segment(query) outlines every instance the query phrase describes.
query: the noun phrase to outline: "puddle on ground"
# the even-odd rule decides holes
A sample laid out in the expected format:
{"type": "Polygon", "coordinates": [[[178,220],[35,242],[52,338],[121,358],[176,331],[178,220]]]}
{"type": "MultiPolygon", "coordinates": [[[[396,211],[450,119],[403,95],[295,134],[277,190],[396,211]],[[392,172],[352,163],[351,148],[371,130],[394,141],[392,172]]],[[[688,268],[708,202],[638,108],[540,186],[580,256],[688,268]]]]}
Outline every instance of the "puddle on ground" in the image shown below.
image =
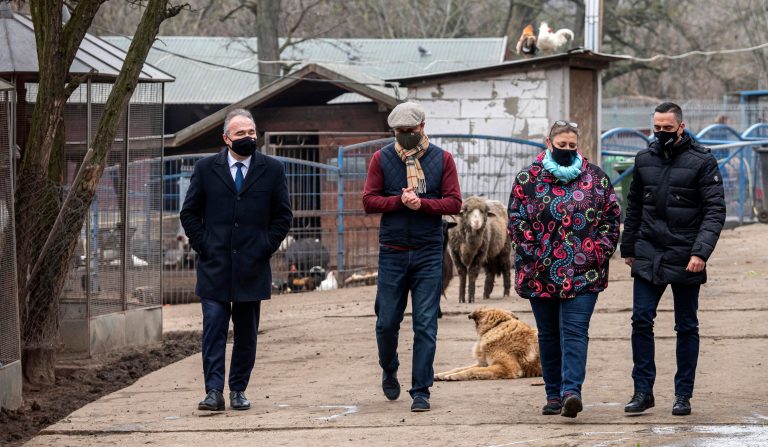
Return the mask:
{"type": "Polygon", "coordinates": [[[328,408],[343,409],[344,411],[340,413],[334,414],[330,416],[313,418],[319,420],[330,421],[347,415],[355,413],[359,411],[359,407],[355,405],[340,405],[332,406],[320,406],[320,408],[328,408]]]}
{"type": "Polygon", "coordinates": [[[669,447],[760,447],[768,445],[768,425],[713,425],[711,426],[676,427],[653,427],[650,432],[663,436],[681,433],[687,433],[686,439],[664,445],[669,447]]]}

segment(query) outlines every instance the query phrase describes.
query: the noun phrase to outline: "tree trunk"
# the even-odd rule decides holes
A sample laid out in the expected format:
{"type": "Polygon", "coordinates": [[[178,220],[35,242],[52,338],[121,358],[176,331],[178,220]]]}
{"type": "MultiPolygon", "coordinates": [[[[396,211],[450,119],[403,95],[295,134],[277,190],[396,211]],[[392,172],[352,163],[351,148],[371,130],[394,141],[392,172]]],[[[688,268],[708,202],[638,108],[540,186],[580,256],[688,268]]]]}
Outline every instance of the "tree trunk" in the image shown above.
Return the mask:
{"type": "Polygon", "coordinates": [[[256,29],[258,49],[259,69],[259,87],[262,88],[278,79],[281,71],[280,57],[278,39],[278,28],[280,16],[281,4],[281,0],[257,0],[256,19],[256,29]]]}
{"type": "Polygon", "coordinates": [[[17,260],[20,312],[22,320],[22,338],[25,357],[28,361],[24,366],[25,375],[29,370],[28,380],[33,383],[48,383],[53,376],[54,343],[58,321],[52,323],[40,307],[42,301],[50,300],[50,295],[42,296],[32,293],[32,286],[37,286],[28,275],[37,259],[46,236],[52,226],[58,212],[59,198],[59,188],[49,178],[50,158],[55,145],[56,135],[62,121],[66,94],[67,65],[61,45],[62,25],[62,0],[43,0],[30,3],[33,18],[40,67],[45,67],[39,74],[39,87],[19,174],[16,204],[17,260]]]}
{"type": "Polygon", "coordinates": [[[35,384],[51,384],[55,383],[55,348],[38,348],[40,349],[25,348],[22,355],[23,374],[25,379],[30,383],[35,384]]]}
{"type": "Polygon", "coordinates": [[[67,85],[68,68],[100,5],[100,0],[79,0],[70,21],[61,29],[61,0],[31,1],[40,65],[47,68],[40,73],[40,85],[19,179],[17,215],[19,298],[22,319],[23,367],[25,378],[32,383],[53,383],[55,359],[58,335],[58,303],[78,238],[92,201],[121,117],[133,93],[146,57],[163,21],[179,13],[186,5],[174,6],[166,9],[167,0],[149,0],[119,75],[108,98],[95,139],[62,206],[60,196],[60,184],[48,178],[52,175],[61,180],[49,167],[58,164],[54,149],[57,136],[61,138],[64,104],[79,81],[72,81],[67,85]]]}

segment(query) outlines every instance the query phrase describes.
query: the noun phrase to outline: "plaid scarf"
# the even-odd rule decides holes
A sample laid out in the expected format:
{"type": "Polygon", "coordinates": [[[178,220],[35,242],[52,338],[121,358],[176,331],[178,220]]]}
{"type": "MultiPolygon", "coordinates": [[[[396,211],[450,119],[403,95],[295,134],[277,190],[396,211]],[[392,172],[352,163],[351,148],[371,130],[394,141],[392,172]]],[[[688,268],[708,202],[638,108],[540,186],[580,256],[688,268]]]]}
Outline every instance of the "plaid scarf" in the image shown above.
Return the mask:
{"type": "Polygon", "coordinates": [[[400,146],[396,141],[395,144],[395,149],[398,155],[405,164],[407,173],[407,183],[408,187],[413,189],[416,194],[422,194],[426,193],[426,181],[425,176],[418,159],[424,155],[429,145],[429,140],[426,134],[422,134],[422,139],[416,147],[410,150],[406,150],[400,146]]]}

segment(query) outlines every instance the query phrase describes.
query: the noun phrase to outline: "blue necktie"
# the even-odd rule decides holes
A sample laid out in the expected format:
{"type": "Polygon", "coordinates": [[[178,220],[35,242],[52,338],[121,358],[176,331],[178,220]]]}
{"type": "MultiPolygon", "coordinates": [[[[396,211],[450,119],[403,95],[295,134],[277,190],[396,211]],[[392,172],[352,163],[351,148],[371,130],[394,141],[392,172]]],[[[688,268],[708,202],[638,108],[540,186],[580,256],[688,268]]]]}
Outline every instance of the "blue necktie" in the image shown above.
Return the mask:
{"type": "Polygon", "coordinates": [[[234,164],[237,168],[237,170],[235,178],[235,183],[236,189],[239,193],[243,185],[244,177],[242,169],[244,167],[244,163],[238,162],[234,164]]]}

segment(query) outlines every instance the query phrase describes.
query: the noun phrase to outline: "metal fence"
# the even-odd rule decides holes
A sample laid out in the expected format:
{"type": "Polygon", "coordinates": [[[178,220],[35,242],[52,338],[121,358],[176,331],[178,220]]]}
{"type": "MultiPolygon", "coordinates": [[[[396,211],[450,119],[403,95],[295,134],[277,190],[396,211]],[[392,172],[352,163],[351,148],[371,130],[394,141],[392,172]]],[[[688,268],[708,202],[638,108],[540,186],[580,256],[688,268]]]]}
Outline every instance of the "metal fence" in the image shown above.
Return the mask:
{"type": "MultiPolygon", "coordinates": [[[[266,152],[283,162],[287,173],[289,192],[294,212],[294,221],[288,236],[272,258],[274,292],[310,290],[320,284],[332,272],[339,287],[375,283],[378,258],[378,227],[380,215],[367,215],[362,208],[362,193],[371,157],[378,150],[393,141],[391,137],[370,139],[371,134],[319,134],[318,138],[307,134],[286,134],[268,134],[266,152]],[[339,143],[355,139],[365,141],[344,145],[339,143]],[[332,142],[323,141],[324,136],[332,138],[332,142]]],[[[432,135],[431,141],[452,153],[455,158],[463,195],[479,195],[506,202],[516,173],[533,160],[542,148],[542,144],[510,138],[470,135],[432,135]]],[[[196,255],[189,247],[178,220],[178,215],[195,162],[205,155],[166,157],[164,169],[164,205],[166,209],[164,299],[168,303],[186,302],[194,299],[195,270],[194,265],[196,255]]]]}
{"type": "MultiPolygon", "coordinates": [[[[379,215],[367,215],[363,210],[361,196],[371,156],[378,150],[393,141],[391,137],[371,139],[353,144],[341,145],[341,136],[333,135],[334,144],[323,144],[323,134],[291,133],[267,135],[265,151],[283,162],[287,173],[290,195],[295,217],[289,235],[272,258],[274,292],[312,290],[332,271],[339,286],[374,283],[377,268],[379,215]]],[[[455,159],[463,196],[477,195],[506,202],[516,174],[528,164],[544,148],[543,144],[519,139],[489,136],[444,134],[429,136],[432,142],[450,152],[455,159]]],[[[202,155],[189,155],[165,159],[163,183],[165,219],[165,302],[186,302],[193,299],[195,279],[194,263],[196,255],[189,247],[178,220],[178,215],[194,164],[202,155]]],[[[719,159],[726,183],[729,219],[743,222],[754,218],[756,213],[752,205],[756,197],[763,197],[761,187],[755,180],[756,160],[750,159],[750,147],[764,143],[744,142],[739,146],[712,145],[726,155],[719,159]],[[739,168],[734,172],[727,172],[730,163],[739,168]]],[[[646,147],[649,141],[645,135],[633,129],[615,129],[602,136],[603,163],[621,193],[622,179],[628,179],[635,152],[646,147]]],[[[755,127],[750,133],[759,136],[767,128],[755,127]]],[[[359,134],[348,138],[359,139],[363,136],[359,134]]]]}
{"type": "Polygon", "coordinates": [[[15,160],[12,134],[13,90],[3,90],[0,82],[0,369],[4,366],[20,360],[20,331],[17,293],[14,218],[14,170],[15,160]]]}
{"type": "MultiPolygon", "coordinates": [[[[701,129],[712,123],[725,124],[741,131],[745,130],[752,124],[758,122],[765,122],[768,118],[768,104],[748,104],[724,103],[720,101],[694,100],[682,100],[671,100],[682,107],[686,124],[690,128],[701,129]]],[[[622,127],[641,129],[649,129],[652,125],[653,109],[663,101],[653,98],[604,98],[602,102],[602,121],[605,130],[622,127]]]]}
{"type": "MultiPolygon", "coordinates": [[[[694,139],[712,149],[712,153],[718,161],[724,185],[728,221],[738,223],[750,222],[768,218],[763,181],[766,177],[765,172],[768,167],[757,149],[764,147],[768,141],[768,124],[760,123],[750,127],[742,133],[727,125],[717,124],[706,126],[696,134],[691,134],[694,139]]],[[[605,132],[601,137],[602,147],[602,164],[615,186],[621,201],[625,201],[624,189],[628,188],[635,154],[646,147],[653,139],[634,129],[620,128],[605,132]]]]}
{"type": "Polygon", "coordinates": [[[514,138],[480,135],[469,135],[443,134],[430,136],[430,141],[452,154],[455,161],[462,194],[465,197],[476,195],[507,203],[515,176],[532,161],[546,146],[541,143],[514,138]]]}
{"type": "MultiPolygon", "coordinates": [[[[85,318],[161,304],[162,240],[162,217],[161,194],[162,178],[163,84],[140,83],[137,87],[121,123],[107,161],[107,166],[100,180],[96,195],[91,205],[62,295],[62,303],[85,304],[85,318]]],[[[74,93],[68,104],[66,129],[67,141],[66,148],[67,160],[65,185],[71,184],[88,146],[95,136],[97,126],[112,86],[108,84],[88,84],[74,93]]]]}

